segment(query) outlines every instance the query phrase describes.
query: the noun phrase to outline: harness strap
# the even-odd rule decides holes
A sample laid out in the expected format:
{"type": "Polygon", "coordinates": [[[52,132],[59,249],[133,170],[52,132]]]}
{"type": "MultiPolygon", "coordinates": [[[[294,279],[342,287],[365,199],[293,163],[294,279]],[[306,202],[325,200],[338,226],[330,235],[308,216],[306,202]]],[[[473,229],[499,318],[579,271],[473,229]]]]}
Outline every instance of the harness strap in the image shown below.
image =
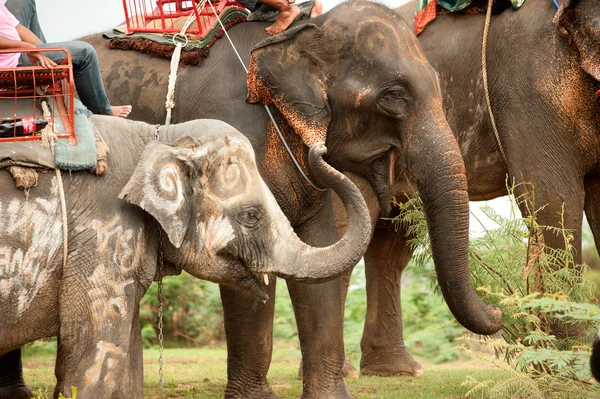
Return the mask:
{"type": "MultiPolygon", "coordinates": [[[[59,168],[55,168],[58,188],[61,205],[62,223],[63,245],[63,271],[66,267],[68,254],[68,224],[65,194],[61,172],[59,168]]],[[[48,118],[50,121],[41,131],[41,146],[50,148],[52,154],[54,155],[55,141],[57,137],[52,121],[50,119],[51,113],[47,101],[43,100],[41,104],[43,112],[43,116],[48,118]]]]}

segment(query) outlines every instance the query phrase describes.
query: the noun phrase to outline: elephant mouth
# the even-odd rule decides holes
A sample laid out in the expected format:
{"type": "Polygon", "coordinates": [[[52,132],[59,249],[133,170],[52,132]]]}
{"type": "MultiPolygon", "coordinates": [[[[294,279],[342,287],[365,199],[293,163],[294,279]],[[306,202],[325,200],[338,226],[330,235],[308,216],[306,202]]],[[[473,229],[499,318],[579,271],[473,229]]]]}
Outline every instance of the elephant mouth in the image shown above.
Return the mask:
{"type": "Polygon", "coordinates": [[[245,261],[237,257],[231,256],[222,255],[220,255],[228,260],[223,265],[227,271],[224,277],[215,282],[219,284],[225,285],[235,289],[241,289],[257,297],[261,300],[265,301],[269,299],[267,291],[267,286],[273,281],[273,277],[268,274],[263,272],[259,272],[245,261]]]}
{"type": "Polygon", "coordinates": [[[381,155],[371,164],[370,171],[368,172],[366,177],[370,184],[376,194],[381,211],[382,216],[386,216],[390,214],[391,210],[391,188],[394,178],[394,166],[398,158],[398,151],[394,146],[381,155]]]}
{"type": "Polygon", "coordinates": [[[242,278],[237,281],[237,287],[241,288],[247,291],[256,296],[262,301],[266,301],[270,298],[267,292],[267,286],[266,281],[270,281],[268,275],[265,273],[258,274],[254,273],[250,273],[244,278],[242,278]]]}

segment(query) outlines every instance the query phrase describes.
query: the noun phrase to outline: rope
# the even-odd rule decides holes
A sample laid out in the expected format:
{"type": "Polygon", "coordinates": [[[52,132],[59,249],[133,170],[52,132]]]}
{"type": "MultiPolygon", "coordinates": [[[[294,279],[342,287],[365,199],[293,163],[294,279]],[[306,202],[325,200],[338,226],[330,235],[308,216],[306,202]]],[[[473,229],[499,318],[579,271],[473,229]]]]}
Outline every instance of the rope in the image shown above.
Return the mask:
{"type": "Polygon", "coordinates": [[[175,105],[174,99],[177,76],[178,67],[182,48],[183,47],[181,43],[177,43],[172,58],[171,57],[170,71],[166,101],[165,105],[166,109],[166,114],[165,125],[170,125],[171,120],[172,110],[175,105]]]}
{"type": "Polygon", "coordinates": [[[489,32],[489,28],[491,20],[493,0],[488,0],[488,5],[485,22],[483,37],[482,50],[483,85],[484,85],[485,96],[490,119],[495,136],[497,142],[503,159],[508,163],[499,135],[491,104],[489,92],[487,70],[487,45],[489,32]]]}
{"type": "MultiPolygon", "coordinates": [[[[66,202],[62,177],[61,172],[59,168],[55,168],[60,200],[61,202],[62,223],[63,245],[63,270],[66,268],[68,252],[68,226],[66,202]]],[[[53,122],[50,119],[48,125],[41,130],[41,145],[44,147],[49,147],[54,156],[55,143],[56,135],[53,122]]],[[[51,113],[47,101],[43,100],[41,103],[44,117],[51,118],[51,113]]]]}
{"type": "MultiPolygon", "coordinates": [[[[304,172],[300,165],[296,159],[284,138],[269,108],[265,103],[263,105],[284,147],[301,175],[310,186],[314,189],[323,192],[328,190],[326,189],[320,188],[313,183],[304,172]]],[[[246,73],[248,73],[248,69],[241,57],[238,51],[230,37],[212,3],[211,0],[207,0],[225,35],[236,55],[246,73]]]]}
{"type": "MultiPolygon", "coordinates": [[[[173,36],[173,42],[176,46],[171,59],[167,95],[165,104],[166,114],[165,125],[170,125],[172,114],[172,110],[175,105],[174,99],[178,68],[180,60],[182,48],[188,45],[188,37],[185,35],[188,29],[196,18],[195,13],[191,12],[179,33],[173,36]],[[178,36],[186,40],[183,42],[177,40],[178,36]]],[[[206,0],[202,0],[196,6],[196,11],[200,14],[205,5],[206,0]]]]}

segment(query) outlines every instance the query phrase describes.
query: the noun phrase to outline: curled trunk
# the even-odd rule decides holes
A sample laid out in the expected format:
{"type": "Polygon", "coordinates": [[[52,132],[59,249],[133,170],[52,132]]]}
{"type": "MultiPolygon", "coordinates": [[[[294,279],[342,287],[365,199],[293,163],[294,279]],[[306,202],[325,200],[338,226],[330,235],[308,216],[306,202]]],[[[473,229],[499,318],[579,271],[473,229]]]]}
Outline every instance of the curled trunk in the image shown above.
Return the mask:
{"type": "Polygon", "coordinates": [[[321,157],[326,153],[326,148],[321,142],[312,146],[309,153],[309,164],[313,173],[318,180],[335,191],[340,198],[346,210],[348,219],[348,228],[341,238],[335,243],[326,247],[313,247],[301,241],[297,236],[283,215],[277,218],[276,233],[276,242],[273,255],[274,269],[269,271],[279,276],[307,282],[321,282],[338,277],[356,264],[361,259],[367,248],[370,239],[371,221],[366,204],[359,190],[349,179],[326,163],[321,157]]]}

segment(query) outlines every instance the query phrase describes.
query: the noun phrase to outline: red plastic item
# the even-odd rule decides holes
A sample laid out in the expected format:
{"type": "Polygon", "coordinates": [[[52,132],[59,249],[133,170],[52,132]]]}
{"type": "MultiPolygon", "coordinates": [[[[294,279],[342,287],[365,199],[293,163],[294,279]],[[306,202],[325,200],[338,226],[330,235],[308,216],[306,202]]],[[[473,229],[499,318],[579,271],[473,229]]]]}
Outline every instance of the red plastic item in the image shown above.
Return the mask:
{"type": "MultiPolygon", "coordinates": [[[[50,106],[51,116],[47,118],[53,124],[56,118],[61,118],[66,132],[62,134],[58,134],[58,138],[68,138],[71,145],[76,145],[76,139],[74,125],[74,86],[72,62],[70,53],[64,48],[58,48],[0,50],[0,53],[55,52],[65,52],[65,59],[58,65],[51,68],[47,68],[40,66],[21,66],[13,68],[0,68],[0,102],[3,106],[0,110],[0,119],[8,119],[12,118],[16,125],[17,120],[27,118],[44,118],[40,103],[44,98],[50,106]],[[12,108],[12,114],[6,114],[8,108],[12,108]],[[13,107],[6,106],[9,101],[13,107]]],[[[13,137],[0,138],[0,142],[7,142],[35,140],[41,140],[40,134],[24,135],[17,135],[16,129],[13,137]]]]}
{"type": "MultiPolygon", "coordinates": [[[[123,5],[126,19],[127,31],[128,34],[137,33],[168,33],[175,34],[180,33],[182,27],[185,20],[180,20],[181,17],[188,17],[193,13],[196,18],[197,23],[192,24],[186,32],[187,34],[203,36],[206,32],[213,25],[216,18],[208,0],[202,7],[198,7],[202,0],[123,0],[123,5]]],[[[236,1],[230,0],[213,0],[212,4],[218,15],[227,5],[233,5],[241,7],[236,1]]]]}

